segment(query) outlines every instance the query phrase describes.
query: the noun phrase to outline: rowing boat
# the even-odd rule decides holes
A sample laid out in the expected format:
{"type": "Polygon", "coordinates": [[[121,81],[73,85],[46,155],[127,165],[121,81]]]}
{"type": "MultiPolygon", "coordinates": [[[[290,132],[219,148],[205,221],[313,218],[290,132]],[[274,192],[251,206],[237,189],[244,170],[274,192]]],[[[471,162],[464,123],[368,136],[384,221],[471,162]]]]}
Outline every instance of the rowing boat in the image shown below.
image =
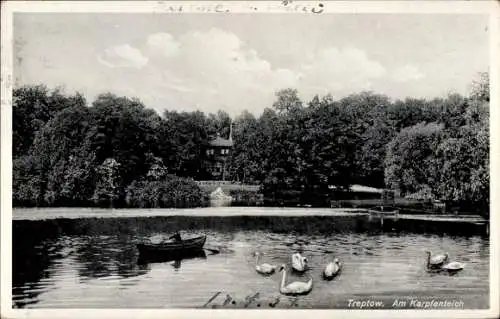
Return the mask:
{"type": "Polygon", "coordinates": [[[202,250],[206,240],[206,235],[200,236],[183,240],[179,242],[173,241],[155,244],[153,243],[142,243],[136,244],[140,254],[178,254],[189,253],[194,251],[198,251],[202,250]]]}

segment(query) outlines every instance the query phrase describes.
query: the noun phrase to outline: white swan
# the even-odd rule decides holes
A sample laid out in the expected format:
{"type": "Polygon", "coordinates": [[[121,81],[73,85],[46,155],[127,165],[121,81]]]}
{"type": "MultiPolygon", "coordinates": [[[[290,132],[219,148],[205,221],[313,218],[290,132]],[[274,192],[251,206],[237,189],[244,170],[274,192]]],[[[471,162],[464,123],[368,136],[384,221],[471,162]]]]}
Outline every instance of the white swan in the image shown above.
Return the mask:
{"type": "Polygon", "coordinates": [[[342,268],[342,265],[339,259],[338,258],[334,258],[334,260],[332,262],[328,263],[323,272],[323,276],[324,278],[329,280],[332,279],[339,274],[342,268]]]}
{"type": "Polygon", "coordinates": [[[287,285],[285,285],[286,279],[286,265],[283,264],[280,268],[280,271],[283,271],[282,281],[281,282],[280,289],[280,293],[284,295],[304,295],[309,293],[312,289],[312,278],[308,279],[310,280],[306,282],[301,282],[297,281],[290,283],[287,285]]]}
{"type": "Polygon", "coordinates": [[[275,271],[277,267],[278,266],[267,264],[268,263],[263,263],[259,265],[259,261],[261,254],[258,252],[255,253],[256,259],[256,264],[255,268],[258,273],[266,275],[273,274],[275,271]]]}
{"type": "Polygon", "coordinates": [[[300,272],[304,272],[307,268],[307,263],[308,261],[306,257],[304,257],[299,253],[294,253],[291,258],[292,260],[292,268],[297,271],[300,272]]]}
{"type": "Polygon", "coordinates": [[[464,269],[465,265],[466,264],[459,262],[455,261],[446,264],[442,266],[441,267],[442,270],[447,271],[453,273],[453,272],[457,272],[464,269]]]}
{"type": "Polygon", "coordinates": [[[430,251],[426,251],[427,257],[427,268],[430,269],[434,269],[439,268],[447,261],[449,257],[448,253],[441,254],[439,255],[431,256],[431,252],[430,251]]]}

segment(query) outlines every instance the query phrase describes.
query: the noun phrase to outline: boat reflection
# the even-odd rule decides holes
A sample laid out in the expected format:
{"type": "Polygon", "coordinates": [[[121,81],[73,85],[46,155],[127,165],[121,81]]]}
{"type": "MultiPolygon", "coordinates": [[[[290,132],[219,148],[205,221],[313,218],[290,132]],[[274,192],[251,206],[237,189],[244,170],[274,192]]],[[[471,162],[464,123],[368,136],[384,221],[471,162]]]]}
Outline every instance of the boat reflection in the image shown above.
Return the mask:
{"type": "Polygon", "coordinates": [[[180,253],[160,254],[161,253],[155,254],[139,254],[137,262],[138,265],[143,265],[151,263],[162,263],[174,261],[173,268],[179,269],[181,266],[181,261],[188,259],[206,259],[207,257],[205,250],[198,250],[196,251],[192,251],[180,253]]]}

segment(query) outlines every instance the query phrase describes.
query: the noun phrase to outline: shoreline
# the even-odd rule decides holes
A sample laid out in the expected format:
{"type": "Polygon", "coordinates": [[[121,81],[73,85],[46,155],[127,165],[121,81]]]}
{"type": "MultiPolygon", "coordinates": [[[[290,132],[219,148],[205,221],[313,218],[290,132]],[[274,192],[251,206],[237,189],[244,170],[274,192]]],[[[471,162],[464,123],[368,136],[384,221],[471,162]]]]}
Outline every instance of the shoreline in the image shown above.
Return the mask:
{"type": "Polygon", "coordinates": [[[35,220],[72,219],[95,218],[125,218],[148,217],[171,217],[175,216],[192,217],[239,217],[243,216],[254,217],[308,217],[321,216],[334,217],[357,216],[366,216],[372,219],[399,220],[414,220],[444,222],[456,222],[478,224],[486,224],[490,222],[479,215],[466,215],[456,216],[452,214],[420,214],[422,215],[409,214],[387,215],[374,213],[368,209],[354,208],[287,208],[265,207],[215,207],[193,208],[176,209],[176,208],[145,209],[137,208],[112,209],[94,208],[71,208],[59,207],[57,208],[12,208],[12,220],[35,220]]]}
{"type": "Polygon", "coordinates": [[[318,216],[363,216],[367,214],[364,209],[345,208],[338,209],[324,208],[287,208],[265,207],[213,207],[191,208],[153,208],[149,209],[141,208],[105,209],[101,208],[69,208],[60,207],[58,208],[12,208],[12,220],[33,220],[56,219],[102,218],[167,217],[179,216],[192,217],[215,217],[258,216],[293,217],[318,216]]]}

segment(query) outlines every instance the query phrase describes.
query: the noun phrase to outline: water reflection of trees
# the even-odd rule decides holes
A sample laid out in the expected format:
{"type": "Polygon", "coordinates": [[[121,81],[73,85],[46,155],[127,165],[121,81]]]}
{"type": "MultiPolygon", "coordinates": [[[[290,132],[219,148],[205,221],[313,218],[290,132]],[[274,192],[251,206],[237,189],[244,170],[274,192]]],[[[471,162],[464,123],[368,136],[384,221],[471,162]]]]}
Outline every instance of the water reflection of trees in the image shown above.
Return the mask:
{"type": "Polygon", "coordinates": [[[179,230],[189,233],[209,232],[213,231],[230,236],[242,230],[267,231],[271,233],[280,234],[293,232],[298,235],[304,234],[311,235],[321,235],[335,233],[368,233],[372,234],[383,233],[418,233],[422,234],[429,233],[433,234],[466,236],[479,234],[484,226],[471,225],[467,223],[451,223],[429,221],[397,220],[384,220],[383,226],[378,219],[371,219],[365,216],[346,215],[346,216],[212,216],[168,216],[146,217],[116,218],[93,218],[70,220],[60,220],[48,222],[38,222],[34,225],[28,226],[36,232],[43,233],[45,237],[50,235],[95,236],[100,237],[104,235],[115,236],[149,236],[155,233],[169,234],[179,230]]]}
{"type": "Polygon", "coordinates": [[[45,290],[38,287],[43,279],[47,284],[50,274],[48,270],[55,260],[59,258],[62,247],[57,245],[53,242],[36,236],[22,236],[14,232],[13,239],[12,262],[12,289],[13,303],[14,307],[22,308],[26,306],[37,302],[37,297],[45,290]]]}
{"type": "Polygon", "coordinates": [[[137,252],[134,244],[131,238],[103,236],[89,236],[83,239],[77,250],[76,258],[81,266],[78,270],[80,278],[84,280],[90,278],[99,278],[113,276],[118,276],[124,278],[132,277],[146,274],[149,270],[148,265],[140,264],[137,263],[137,252]]]}

